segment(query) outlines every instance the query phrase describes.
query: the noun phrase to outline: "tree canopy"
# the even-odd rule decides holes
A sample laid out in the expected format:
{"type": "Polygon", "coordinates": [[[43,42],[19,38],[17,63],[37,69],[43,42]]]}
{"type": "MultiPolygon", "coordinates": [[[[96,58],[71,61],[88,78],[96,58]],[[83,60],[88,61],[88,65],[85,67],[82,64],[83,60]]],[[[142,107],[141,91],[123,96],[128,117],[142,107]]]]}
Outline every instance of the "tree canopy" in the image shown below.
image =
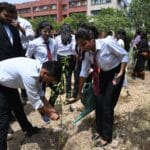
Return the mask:
{"type": "Polygon", "coordinates": [[[44,20],[49,21],[53,26],[55,30],[58,30],[61,25],[65,23],[70,24],[73,30],[76,30],[79,26],[80,25],[84,23],[88,23],[96,26],[97,28],[105,31],[112,30],[116,31],[121,28],[129,29],[130,28],[130,24],[128,19],[124,12],[116,9],[111,8],[107,8],[105,9],[101,9],[99,14],[98,14],[94,16],[87,16],[86,14],[82,13],[75,13],[64,19],[60,22],[56,22],[55,20],[50,17],[44,17],[36,18],[32,20],[31,21],[32,24],[34,29],[36,28],[39,23],[40,22],[44,20]]]}
{"type": "Polygon", "coordinates": [[[45,17],[39,17],[29,20],[32,25],[34,30],[35,30],[40,22],[45,21],[49,22],[56,30],[59,28],[59,24],[52,18],[49,16],[45,17]]]}
{"type": "Polygon", "coordinates": [[[98,29],[102,29],[106,31],[111,30],[117,31],[118,29],[123,28],[129,28],[130,26],[129,20],[128,19],[122,11],[116,9],[110,8],[106,8],[108,9],[101,9],[99,14],[94,17],[94,23],[98,29]]]}
{"type": "Polygon", "coordinates": [[[132,0],[131,5],[130,3],[129,15],[130,21],[131,21],[133,26],[136,28],[142,28],[146,29],[147,32],[150,33],[150,16],[149,18],[150,12],[150,0],[132,0]]]}
{"type": "Polygon", "coordinates": [[[73,30],[76,30],[79,26],[80,24],[84,23],[88,23],[89,20],[86,14],[82,13],[75,13],[73,14],[72,14],[68,17],[65,18],[61,23],[61,24],[66,23],[70,24],[73,30]]]}

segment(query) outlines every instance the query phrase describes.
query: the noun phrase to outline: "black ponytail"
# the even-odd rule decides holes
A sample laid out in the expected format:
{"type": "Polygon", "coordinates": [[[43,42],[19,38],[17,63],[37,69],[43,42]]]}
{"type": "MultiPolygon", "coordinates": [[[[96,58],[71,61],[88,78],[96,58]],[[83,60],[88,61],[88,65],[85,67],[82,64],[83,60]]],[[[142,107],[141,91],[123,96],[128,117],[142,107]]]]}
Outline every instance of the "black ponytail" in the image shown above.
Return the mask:
{"type": "Polygon", "coordinates": [[[72,38],[71,31],[72,33],[71,27],[67,24],[63,24],[60,29],[61,40],[64,45],[70,44],[72,40],[72,38]]]}

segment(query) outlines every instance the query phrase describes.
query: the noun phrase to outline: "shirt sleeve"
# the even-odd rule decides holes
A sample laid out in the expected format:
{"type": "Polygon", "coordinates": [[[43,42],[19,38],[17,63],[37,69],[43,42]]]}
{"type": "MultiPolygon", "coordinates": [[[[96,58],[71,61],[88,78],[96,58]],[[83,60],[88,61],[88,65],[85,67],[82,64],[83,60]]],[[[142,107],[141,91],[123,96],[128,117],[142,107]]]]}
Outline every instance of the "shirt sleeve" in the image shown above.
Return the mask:
{"type": "Polygon", "coordinates": [[[55,47],[57,51],[58,48],[58,35],[55,39],[55,47]]]}
{"type": "Polygon", "coordinates": [[[41,85],[38,84],[36,78],[32,77],[28,78],[29,77],[24,77],[23,79],[23,83],[25,87],[25,89],[27,93],[28,98],[31,103],[31,104],[34,109],[38,109],[44,106],[43,101],[42,103],[41,97],[44,96],[44,91],[43,93],[41,85]]]}
{"type": "Polygon", "coordinates": [[[55,40],[53,40],[53,60],[57,61],[57,49],[55,40]]]}
{"type": "Polygon", "coordinates": [[[115,42],[110,42],[112,43],[107,43],[108,49],[115,55],[121,59],[121,62],[128,62],[128,54],[125,49],[124,49],[119,45],[115,42]]]}
{"type": "Polygon", "coordinates": [[[29,45],[27,49],[25,56],[31,58],[34,54],[36,47],[36,46],[32,40],[31,42],[30,40],[29,45]]]}
{"type": "Polygon", "coordinates": [[[23,34],[21,34],[22,37],[27,40],[33,40],[34,36],[34,32],[32,26],[30,22],[24,19],[20,19],[22,20],[19,19],[20,24],[24,29],[25,31],[25,35],[23,34]]]}
{"type": "Polygon", "coordinates": [[[80,77],[83,77],[87,78],[89,73],[89,71],[91,67],[91,63],[89,59],[88,60],[88,56],[86,52],[85,55],[83,62],[82,60],[82,65],[80,73],[80,77]]]}
{"type": "Polygon", "coordinates": [[[76,44],[75,35],[73,35],[72,38],[72,50],[76,52],[76,44]]]}
{"type": "Polygon", "coordinates": [[[124,41],[121,39],[120,38],[117,42],[122,48],[126,47],[124,45],[124,41]]]}
{"type": "Polygon", "coordinates": [[[34,38],[34,32],[32,28],[32,25],[28,23],[25,28],[25,35],[28,40],[33,40],[34,38]]]}

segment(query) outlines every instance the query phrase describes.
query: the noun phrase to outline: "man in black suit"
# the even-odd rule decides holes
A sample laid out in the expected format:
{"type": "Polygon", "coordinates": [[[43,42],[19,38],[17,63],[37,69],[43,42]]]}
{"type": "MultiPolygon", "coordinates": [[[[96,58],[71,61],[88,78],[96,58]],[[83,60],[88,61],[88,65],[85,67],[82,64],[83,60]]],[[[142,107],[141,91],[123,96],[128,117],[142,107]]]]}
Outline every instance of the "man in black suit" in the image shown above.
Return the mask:
{"type": "MultiPolygon", "coordinates": [[[[16,13],[16,7],[13,5],[8,3],[2,2],[4,3],[0,3],[0,61],[10,58],[21,56],[23,56],[23,51],[19,34],[18,30],[13,26],[11,24],[13,17],[14,13],[16,13]]],[[[38,128],[34,127],[32,127],[31,123],[28,121],[26,116],[24,112],[23,106],[20,100],[20,98],[18,90],[14,89],[10,89],[10,95],[12,95],[10,100],[6,102],[3,100],[5,99],[1,94],[0,97],[0,115],[4,119],[0,120],[0,150],[6,150],[7,148],[7,137],[8,125],[7,127],[5,123],[11,118],[5,117],[8,116],[4,114],[1,112],[5,112],[1,109],[7,109],[7,111],[10,107],[13,111],[23,131],[25,131],[29,137],[30,136],[38,132],[38,128]],[[5,108],[4,106],[5,104],[5,108]]]]}

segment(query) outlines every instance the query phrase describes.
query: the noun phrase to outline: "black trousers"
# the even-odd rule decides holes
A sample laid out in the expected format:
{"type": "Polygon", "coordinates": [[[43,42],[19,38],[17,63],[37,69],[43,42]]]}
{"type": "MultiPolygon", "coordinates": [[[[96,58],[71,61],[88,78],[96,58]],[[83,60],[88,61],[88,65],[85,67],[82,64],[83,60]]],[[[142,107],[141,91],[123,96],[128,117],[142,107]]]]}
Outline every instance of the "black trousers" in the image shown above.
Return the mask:
{"type": "Polygon", "coordinates": [[[27,132],[31,130],[32,126],[29,121],[28,121],[25,113],[24,112],[23,106],[20,100],[20,99],[19,95],[18,90],[5,87],[4,87],[0,85],[0,150],[6,150],[7,148],[7,134],[9,125],[10,109],[11,107],[11,109],[14,113],[23,131],[27,131],[27,132]]]}
{"type": "Polygon", "coordinates": [[[114,107],[116,106],[121,90],[124,78],[124,74],[121,78],[121,79],[118,84],[114,85],[113,84],[112,82],[116,73],[118,73],[120,70],[120,65],[115,68],[109,71],[102,71],[101,69],[100,76],[100,95],[97,97],[96,102],[96,121],[97,129],[98,133],[102,136],[103,139],[109,141],[110,143],[112,139],[113,127],[114,111],[114,107]]]}

